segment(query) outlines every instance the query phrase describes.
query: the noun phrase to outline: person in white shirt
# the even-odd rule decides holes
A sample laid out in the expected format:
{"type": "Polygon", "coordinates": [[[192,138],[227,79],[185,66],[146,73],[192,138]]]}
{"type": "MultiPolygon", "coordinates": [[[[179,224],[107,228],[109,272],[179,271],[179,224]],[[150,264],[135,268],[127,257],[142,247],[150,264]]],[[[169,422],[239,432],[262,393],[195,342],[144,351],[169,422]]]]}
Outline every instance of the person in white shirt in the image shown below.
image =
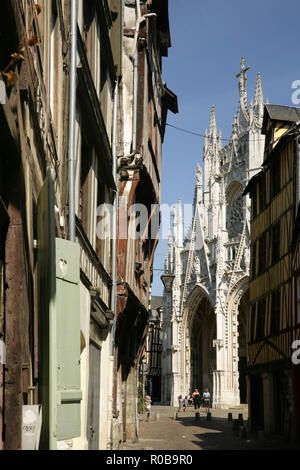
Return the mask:
{"type": "Polygon", "coordinates": [[[209,409],[210,405],[210,399],[211,397],[207,387],[205,390],[205,392],[203,392],[203,397],[204,403],[206,408],[209,409]]]}
{"type": "Polygon", "coordinates": [[[149,421],[151,406],[151,398],[148,394],[145,398],[145,406],[147,414],[147,421],[149,421]]]}

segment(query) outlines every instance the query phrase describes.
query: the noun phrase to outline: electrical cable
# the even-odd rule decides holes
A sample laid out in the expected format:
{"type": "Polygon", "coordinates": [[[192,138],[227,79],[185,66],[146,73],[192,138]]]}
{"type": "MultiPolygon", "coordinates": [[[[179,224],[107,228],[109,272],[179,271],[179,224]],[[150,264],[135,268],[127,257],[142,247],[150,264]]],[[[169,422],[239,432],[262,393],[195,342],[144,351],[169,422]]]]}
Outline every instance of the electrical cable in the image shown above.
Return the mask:
{"type": "MultiPolygon", "coordinates": [[[[204,134],[196,133],[196,132],[180,128],[169,123],[166,123],[166,125],[182,132],[183,132],[194,135],[196,136],[205,138],[206,137],[210,138],[212,136],[210,135],[205,136],[204,134]]],[[[217,136],[217,139],[229,142],[232,140],[232,136],[230,139],[221,137],[221,138],[217,136]]],[[[259,140],[263,141],[265,139],[261,139],[255,140],[250,139],[247,141],[252,142],[250,141],[255,142],[259,140]]]]}

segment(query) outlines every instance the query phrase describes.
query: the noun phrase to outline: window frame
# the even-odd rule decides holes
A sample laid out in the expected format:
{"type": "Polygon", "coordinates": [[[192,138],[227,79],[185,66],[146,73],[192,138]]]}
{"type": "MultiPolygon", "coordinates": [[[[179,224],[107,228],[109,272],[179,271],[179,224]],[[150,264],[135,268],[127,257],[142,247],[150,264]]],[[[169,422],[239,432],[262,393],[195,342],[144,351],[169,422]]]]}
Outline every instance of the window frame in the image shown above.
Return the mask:
{"type": "Polygon", "coordinates": [[[281,245],[281,236],[280,238],[281,231],[281,219],[279,219],[276,223],[272,225],[271,230],[271,262],[272,264],[279,260],[281,255],[280,251],[281,245]],[[277,231],[278,233],[275,232],[277,231]]]}
{"type": "Polygon", "coordinates": [[[270,169],[271,177],[271,199],[273,198],[280,192],[281,188],[281,158],[280,154],[277,154],[272,160],[270,169]]]}
{"type": "Polygon", "coordinates": [[[258,246],[258,274],[261,274],[266,270],[267,266],[267,231],[262,234],[258,241],[258,246]]]}
{"type": "Polygon", "coordinates": [[[281,289],[280,287],[272,291],[271,296],[270,325],[270,335],[274,336],[280,332],[280,322],[281,302],[281,289]],[[274,312],[278,312],[279,314],[277,319],[276,317],[276,323],[274,323],[274,321],[275,317],[274,312]],[[279,295],[279,299],[275,297],[275,296],[279,295]],[[275,308],[273,307],[273,303],[275,304],[275,308]]]}
{"type": "Polygon", "coordinates": [[[265,296],[258,301],[256,315],[256,327],[255,336],[256,340],[259,340],[265,337],[265,327],[267,300],[265,296]]]}

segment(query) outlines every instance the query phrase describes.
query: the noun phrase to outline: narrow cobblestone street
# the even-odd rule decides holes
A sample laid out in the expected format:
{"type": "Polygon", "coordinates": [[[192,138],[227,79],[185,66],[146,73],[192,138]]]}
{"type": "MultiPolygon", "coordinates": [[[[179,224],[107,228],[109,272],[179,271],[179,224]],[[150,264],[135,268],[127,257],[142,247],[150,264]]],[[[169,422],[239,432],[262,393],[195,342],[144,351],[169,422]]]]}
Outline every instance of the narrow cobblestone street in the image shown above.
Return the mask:
{"type": "Polygon", "coordinates": [[[241,438],[238,433],[233,431],[233,422],[228,421],[228,413],[232,413],[233,419],[238,419],[238,415],[242,412],[244,421],[247,422],[248,416],[248,412],[246,407],[235,408],[226,410],[215,409],[211,409],[211,420],[207,421],[205,409],[201,409],[200,416],[200,421],[195,421],[194,410],[190,406],[187,411],[178,413],[176,421],[174,418],[177,409],[169,406],[152,406],[150,420],[147,422],[146,414],[141,415],[139,423],[139,441],[135,443],[128,443],[124,446],[124,450],[211,450],[292,450],[293,448],[291,444],[285,440],[278,438],[266,438],[262,441],[258,440],[257,436],[251,435],[241,438]]]}

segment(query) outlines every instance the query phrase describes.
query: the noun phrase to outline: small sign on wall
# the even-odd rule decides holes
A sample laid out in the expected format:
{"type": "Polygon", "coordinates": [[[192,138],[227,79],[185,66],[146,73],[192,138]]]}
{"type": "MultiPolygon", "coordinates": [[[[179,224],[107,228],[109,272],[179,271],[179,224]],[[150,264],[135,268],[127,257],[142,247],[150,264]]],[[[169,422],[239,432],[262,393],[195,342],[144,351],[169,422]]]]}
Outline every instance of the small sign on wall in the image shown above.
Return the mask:
{"type": "Polygon", "coordinates": [[[0,339],[0,364],[4,365],[5,363],[6,365],[6,347],[4,341],[0,339]]]}
{"type": "Polygon", "coordinates": [[[22,450],[39,450],[39,444],[41,431],[42,419],[42,405],[23,405],[22,410],[22,450]]]}
{"type": "Polygon", "coordinates": [[[0,104],[6,104],[6,87],[4,81],[0,79],[0,104]]]}

